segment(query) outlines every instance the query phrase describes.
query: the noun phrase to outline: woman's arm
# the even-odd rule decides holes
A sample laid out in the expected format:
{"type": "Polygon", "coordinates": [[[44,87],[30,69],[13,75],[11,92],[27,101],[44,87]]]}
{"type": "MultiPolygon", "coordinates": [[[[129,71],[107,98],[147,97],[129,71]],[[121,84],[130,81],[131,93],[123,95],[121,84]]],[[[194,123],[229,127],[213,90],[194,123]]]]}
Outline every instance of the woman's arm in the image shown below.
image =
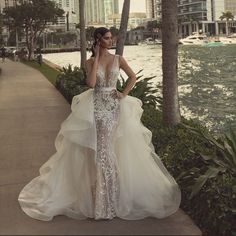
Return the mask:
{"type": "Polygon", "coordinates": [[[132,88],[136,82],[136,76],[132,69],[130,67],[127,63],[123,56],[119,56],[120,68],[127,74],[128,78],[126,86],[122,93],[124,96],[128,95],[129,92],[132,88]]]}
{"type": "Polygon", "coordinates": [[[96,76],[98,64],[99,58],[99,54],[100,44],[99,40],[98,40],[95,47],[93,45],[94,55],[94,60],[90,59],[86,61],[85,65],[86,75],[86,82],[89,87],[94,88],[96,84],[96,76]]]}
{"type": "Polygon", "coordinates": [[[90,59],[86,61],[85,65],[86,75],[86,83],[90,88],[94,88],[96,84],[96,75],[98,63],[98,59],[96,58],[93,59],[95,60],[90,59]]]}

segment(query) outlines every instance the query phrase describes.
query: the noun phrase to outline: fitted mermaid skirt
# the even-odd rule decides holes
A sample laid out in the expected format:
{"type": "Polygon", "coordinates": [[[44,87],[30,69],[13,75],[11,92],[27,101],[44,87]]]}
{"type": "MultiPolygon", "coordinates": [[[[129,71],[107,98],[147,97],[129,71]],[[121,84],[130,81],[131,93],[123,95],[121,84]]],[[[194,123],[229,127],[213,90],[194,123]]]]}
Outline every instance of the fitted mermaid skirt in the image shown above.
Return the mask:
{"type": "Polygon", "coordinates": [[[56,152],[40,169],[40,175],[35,178],[22,189],[18,199],[21,207],[24,212],[35,219],[48,221],[57,215],[64,215],[77,219],[93,218],[97,219],[111,219],[115,217],[130,220],[136,220],[148,217],[164,218],[176,212],[180,204],[181,194],[178,186],[174,179],[168,172],[155,152],[151,140],[152,134],[140,121],[143,110],[139,99],[129,96],[119,100],[112,97],[112,89],[106,88],[100,90],[92,89],[74,97],[71,106],[72,112],[62,124],[55,141],[56,152]]]}

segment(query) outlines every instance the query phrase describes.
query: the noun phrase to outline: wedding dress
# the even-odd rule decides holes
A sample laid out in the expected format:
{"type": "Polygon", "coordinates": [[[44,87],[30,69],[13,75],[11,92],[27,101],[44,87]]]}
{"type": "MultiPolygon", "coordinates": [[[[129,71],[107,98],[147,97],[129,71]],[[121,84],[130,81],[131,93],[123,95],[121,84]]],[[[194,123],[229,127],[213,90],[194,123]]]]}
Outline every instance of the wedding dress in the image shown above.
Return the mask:
{"type": "Polygon", "coordinates": [[[24,212],[35,219],[48,221],[57,215],[64,215],[77,219],[93,218],[97,220],[102,219],[111,219],[115,217],[130,220],[136,220],[148,217],[164,218],[176,212],[179,207],[181,198],[180,190],[174,179],[168,172],[155,152],[151,140],[151,131],[144,127],[140,120],[142,114],[141,101],[135,97],[127,96],[120,100],[112,97],[119,74],[119,55],[114,55],[113,64],[107,76],[103,68],[98,65],[96,87],[74,97],[71,106],[72,112],[62,124],[55,141],[56,152],[40,169],[40,175],[35,178],[22,189],[18,200],[24,212]]]}

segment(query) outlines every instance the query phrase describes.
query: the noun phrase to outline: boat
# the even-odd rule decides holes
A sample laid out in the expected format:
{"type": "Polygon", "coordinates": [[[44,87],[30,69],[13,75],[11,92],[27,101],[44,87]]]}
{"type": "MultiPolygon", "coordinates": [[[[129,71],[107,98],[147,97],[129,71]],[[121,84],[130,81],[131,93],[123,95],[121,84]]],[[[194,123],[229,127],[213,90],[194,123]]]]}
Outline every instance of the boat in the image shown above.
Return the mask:
{"type": "Polygon", "coordinates": [[[227,44],[229,40],[230,39],[224,40],[221,39],[223,38],[215,37],[208,37],[204,34],[200,34],[195,32],[193,34],[183,39],[180,39],[179,42],[180,44],[187,45],[198,45],[206,47],[212,47],[223,46],[227,44]]]}
{"type": "Polygon", "coordinates": [[[179,43],[185,45],[203,45],[208,43],[209,41],[206,35],[197,33],[193,33],[192,35],[188,36],[185,38],[179,40],[179,43]]]}
{"type": "Polygon", "coordinates": [[[138,43],[138,45],[153,45],[162,44],[162,41],[158,39],[154,39],[150,37],[148,38],[147,38],[143,41],[138,43]]]}

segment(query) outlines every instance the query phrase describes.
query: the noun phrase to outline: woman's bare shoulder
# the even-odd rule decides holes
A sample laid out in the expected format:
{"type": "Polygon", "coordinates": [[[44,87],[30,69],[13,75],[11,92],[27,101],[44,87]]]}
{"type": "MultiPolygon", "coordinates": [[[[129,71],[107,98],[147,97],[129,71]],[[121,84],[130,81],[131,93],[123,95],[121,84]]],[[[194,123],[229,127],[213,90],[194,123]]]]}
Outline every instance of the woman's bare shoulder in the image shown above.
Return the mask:
{"type": "Polygon", "coordinates": [[[121,67],[123,65],[128,63],[126,61],[125,59],[122,55],[118,55],[119,59],[119,63],[121,67]]]}

